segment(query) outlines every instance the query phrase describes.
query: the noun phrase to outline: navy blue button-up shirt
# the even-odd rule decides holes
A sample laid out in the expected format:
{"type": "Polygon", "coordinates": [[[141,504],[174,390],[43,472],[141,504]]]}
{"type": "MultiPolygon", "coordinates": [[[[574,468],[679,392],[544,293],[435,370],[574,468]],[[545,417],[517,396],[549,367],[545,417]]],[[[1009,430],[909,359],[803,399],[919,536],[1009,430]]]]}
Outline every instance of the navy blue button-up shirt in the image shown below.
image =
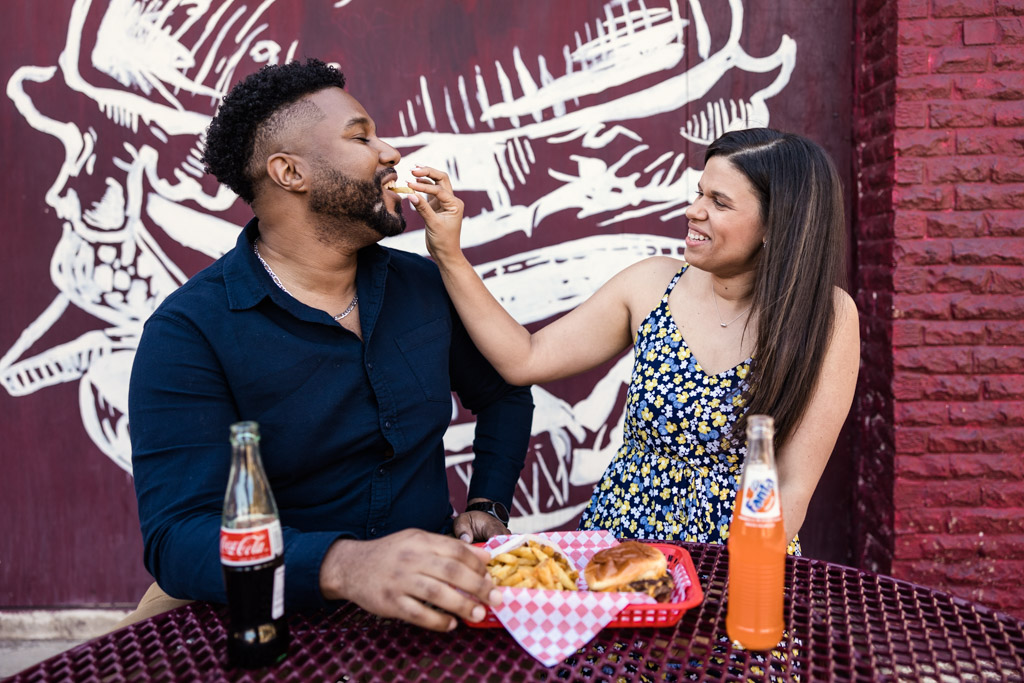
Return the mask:
{"type": "Polygon", "coordinates": [[[276,287],[251,250],[259,227],[254,219],[240,235],[236,247],[170,295],[147,321],[132,370],[129,400],[130,434],[146,566],[166,592],[177,597],[225,602],[217,539],[230,462],[229,426],[242,419],[260,423],[262,457],[280,513],[285,538],[286,602],[290,610],[321,605],[318,570],[329,545],[340,537],[367,539],[411,527],[440,532],[450,530],[453,511],[449,499],[442,439],[452,417],[452,389],[477,417],[474,468],[468,495],[501,501],[509,508],[528,446],[533,406],[529,389],[507,385],[472,345],[447,296],[435,264],[421,256],[373,245],[358,253],[357,284],[362,341],[323,312],[298,301],[276,287]]]}

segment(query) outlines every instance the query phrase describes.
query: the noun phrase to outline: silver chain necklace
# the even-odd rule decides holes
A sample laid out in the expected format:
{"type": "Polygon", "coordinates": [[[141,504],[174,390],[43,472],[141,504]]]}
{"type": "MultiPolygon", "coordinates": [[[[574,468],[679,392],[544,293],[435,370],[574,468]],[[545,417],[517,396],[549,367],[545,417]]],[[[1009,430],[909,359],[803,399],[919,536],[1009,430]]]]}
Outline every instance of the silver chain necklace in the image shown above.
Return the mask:
{"type": "Polygon", "coordinates": [[[741,313],[731,320],[727,322],[723,322],[719,308],[717,297],[712,284],[709,279],[710,286],[712,293],[714,303],[720,324],[721,328],[725,328],[738,320],[750,310],[752,304],[742,311],[741,313]]]}
{"type": "MultiPolygon", "coordinates": [[[[261,255],[258,248],[258,237],[253,243],[253,249],[254,253],[274,282],[281,290],[290,296],[292,296],[280,279],[261,255]]],[[[356,294],[346,309],[338,315],[332,316],[334,320],[339,322],[350,314],[354,310],[358,303],[358,294],[356,294]]]]}

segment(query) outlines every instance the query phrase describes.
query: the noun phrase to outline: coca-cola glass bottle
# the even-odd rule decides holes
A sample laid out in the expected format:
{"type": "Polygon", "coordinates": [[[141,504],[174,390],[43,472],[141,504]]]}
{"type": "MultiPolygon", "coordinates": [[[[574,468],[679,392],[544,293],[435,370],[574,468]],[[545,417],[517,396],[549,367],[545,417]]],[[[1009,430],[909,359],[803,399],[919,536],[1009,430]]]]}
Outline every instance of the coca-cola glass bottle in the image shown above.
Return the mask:
{"type": "Polygon", "coordinates": [[[227,650],[230,665],[251,668],[262,667],[282,660],[286,656],[289,638],[284,612],[284,562],[283,539],[278,510],[260,457],[258,424],[250,420],[231,425],[232,461],[224,503],[220,539],[220,553],[229,611],[227,650]]]}

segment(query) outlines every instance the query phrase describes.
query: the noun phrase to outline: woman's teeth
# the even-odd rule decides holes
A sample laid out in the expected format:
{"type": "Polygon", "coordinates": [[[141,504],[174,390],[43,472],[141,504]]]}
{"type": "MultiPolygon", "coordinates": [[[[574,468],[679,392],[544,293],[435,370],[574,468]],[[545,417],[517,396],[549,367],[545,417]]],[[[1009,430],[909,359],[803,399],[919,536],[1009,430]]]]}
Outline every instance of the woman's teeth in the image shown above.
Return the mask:
{"type": "Polygon", "coordinates": [[[692,230],[688,230],[687,239],[694,241],[704,241],[708,240],[708,237],[700,233],[696,232],[692,230]]]}

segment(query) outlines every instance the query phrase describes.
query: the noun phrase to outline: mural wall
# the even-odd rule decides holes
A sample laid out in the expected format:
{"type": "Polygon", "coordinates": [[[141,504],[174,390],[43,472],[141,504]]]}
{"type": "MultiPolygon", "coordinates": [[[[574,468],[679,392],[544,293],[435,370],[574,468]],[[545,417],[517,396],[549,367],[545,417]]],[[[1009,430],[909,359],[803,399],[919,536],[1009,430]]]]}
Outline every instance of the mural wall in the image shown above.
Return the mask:
{"type": "MultiPolygon", "coordinates": [[[[695,193],[705,146],[725,130],[764,125],[802,131],[829,147],[842,169],[848,166],[849,96],[848,44],[830,39],[820,22],[830,22],[839,35],[850,30],[830,0],[766,9],[748,0],[678,0],[499,3],[447,0],[418,3],[269,0],[66,0],[4,10],[5,145],[17,161],[8,182],[0,339],[4,444],[0,464],[10,475],[0,487],[10,531],[0,535],[0,602],[9,605],[132,602],[147,581],[140,557],[126,414],[128,377],[143,322],[168,293],[232,246],[249,213],[244,204],[201,172],[201,137],[219,100],[236,80],[266,64],[313,56],[338,64],[385,138],[403,153],[399,176],[417,162],[446,169],[467,206],[463,234],[468,254],[491,289],[521,323],[540,326],[581,302],[615,272],[649,254],[683,255],[684,210],[695,193]],[[41,567],[51,580],[31,586],[41,567]]],[[[631,360],[628,354],[597,372],[533,389],[537,406],[531,449],[514,504],[512,528],[529,531],[574,526],[592,487],[620,444],[623,403],[631,360]]],[[[472,418],[453,400],[453,424],[445,441],[454,502],[463,502],[471,468],[472,418]]],[[[415,217],[407,233],[387,241],[390,246],[426,254],[415,217]]]]}

